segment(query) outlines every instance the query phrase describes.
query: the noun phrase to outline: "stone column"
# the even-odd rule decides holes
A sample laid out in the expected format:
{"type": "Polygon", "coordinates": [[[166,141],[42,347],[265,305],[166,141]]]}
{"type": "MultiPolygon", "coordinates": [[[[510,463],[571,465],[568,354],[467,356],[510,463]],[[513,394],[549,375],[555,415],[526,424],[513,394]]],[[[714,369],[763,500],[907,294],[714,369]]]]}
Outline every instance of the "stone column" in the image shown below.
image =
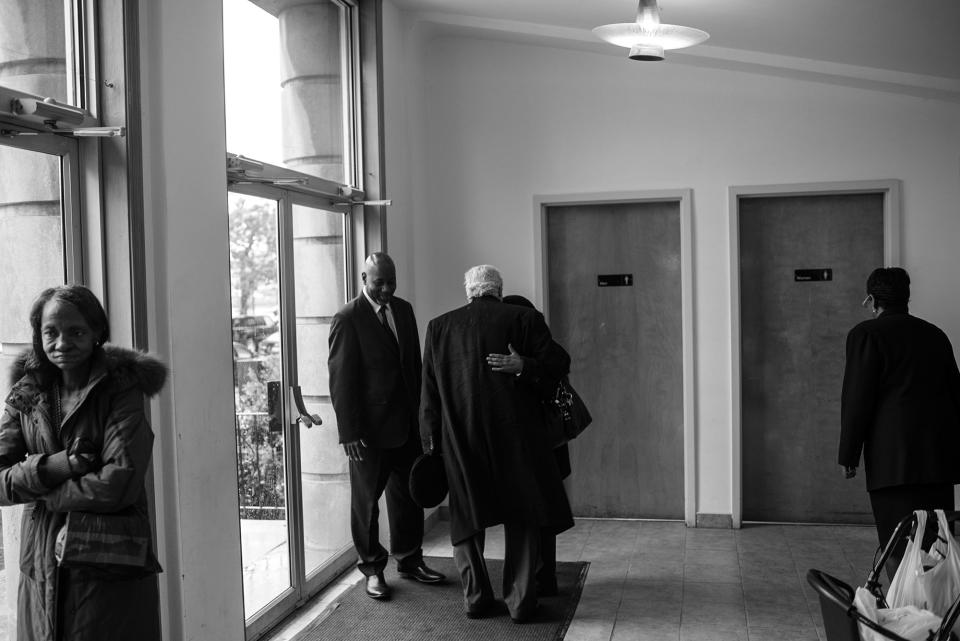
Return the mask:
{"type": "Polygon", "coordinates": [[[341,71],[340,8],[326,0],[307,2],[300,0],[285,1],[278,15],[282,56],[281,103],[284,164],[292,169],[337,182],[345,182],[343,150],[343,100],[341,71]]]}
{"type": "MultiPolygon", "coordinates": [[[[0,145],[0,301],[0,392],[6,395],[9,368],[13,358],[32,341],[28,318],[29,307],[36,295],[45,287],[62,284],[64,279],[60,200],[60,162],[56,157],[0,145]]],[[[66,102],[67,94],[63,4],[30,0],[8,0],[0,4],[0,40],[4,45],[0,50],[0,85],[66,102]]],[[[3,552],[6,587],[6,602],[0,616],[8,622],[15,619],[19,563],[21,506],[2,507],[3,552]]]]}
{"type": "MultiPolygon", "coordinates": [[[[336,420],[330,401],[327,366],[329,321],[344,301],[343,215],[296,207],[294,213],[294,240],[298,377],[308,409],[321,415],[324,424],[319,428],[300,428],[306,566],[308,574],[332,554],[350,544],[350,498],[347,460],[339,443],[336,420]]],[[[284,164],[292,169],[338,182],[344,182],[340,34],[340,9],[328,0],[282,2],[279,17],[283,66],[281,98],[284,164]]]]}

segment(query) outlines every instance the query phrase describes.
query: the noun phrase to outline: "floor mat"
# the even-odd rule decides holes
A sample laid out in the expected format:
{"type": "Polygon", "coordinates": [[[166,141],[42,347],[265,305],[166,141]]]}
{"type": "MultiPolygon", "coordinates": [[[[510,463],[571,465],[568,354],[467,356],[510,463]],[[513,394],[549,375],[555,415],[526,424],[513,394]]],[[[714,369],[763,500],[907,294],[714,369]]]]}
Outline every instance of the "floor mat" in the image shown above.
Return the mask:
{"type": "MultiPolygon", "coordinates": [[[[427,557],[426,562],[429,567],[445,574],[449,579],[442,585],[426,585],[399,577],[392,561],[385,574],[385,579],[394,591],[389,601],[376,601],[365,595],[365,582],[361,579],[295,637],[293,641],[409,641],[422,640],[491,641],[497,639],[508,639],[520,641],[556,641],[563,639],[577,606],[589,565],[585,562],[557,562],[559,594],[553,597],[541,597],[536,614],[531,621],[523,624],[513,623],[503,602],[499,601],[490,615],[481,619],[469,619],[464,615],[462,591],[453,558],[427,557]]],[[[502,560],[488,559],[487,567],[494,590],[499,597],[503,565],[502,560]]]]}

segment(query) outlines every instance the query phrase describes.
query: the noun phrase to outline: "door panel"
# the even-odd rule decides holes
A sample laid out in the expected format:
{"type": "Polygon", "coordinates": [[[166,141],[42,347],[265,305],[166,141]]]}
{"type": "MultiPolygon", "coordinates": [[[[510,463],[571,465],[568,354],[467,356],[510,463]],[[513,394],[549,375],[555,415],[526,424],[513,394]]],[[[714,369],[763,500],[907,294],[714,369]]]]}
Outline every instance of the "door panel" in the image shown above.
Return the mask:
{"type": "Polygon", "coordinates": [[[293,254],[295,298],[295,318],[297,378],[308,413],[320,415],[323,426],[299,430],[299,468],[303,522],[305,576],[310,577],[352,546],[349,524],[350,506],[350,490],[347,460],[339,443],[336,420],[330,400],[327,363],[330,320],[346,299],[345,262],[345,219],[344,214],[293,203],[292,210],[293,254]]]}
{"type": "Polygon", "coordinates": [[[570,446],[573,471],[569,491],[575,516],[683,518],[683,411],[680,231],[679,202],[549,206],[547,214],[549,321],[554,338],[571,353],[571,382],[583,397],[595,420],[570,446]],[[630,286],[598,287],[598,275],[630,274],[630,286]]]}
{"type": "Polygon", "coordinates": [[[862,473],[855,480],[845,480],[836,461],[840,422],[840,395],[845,355],[845,335],[852,326],[870,316],[859,304],[864,299],[865,280],[871,270],[883,264],[883,194],[742,198],[739,202],[740,283],[741,297],[742,454],[743,520],[799,522],[873,523],[862,473]],[[833,281],[795,281],[794,270],[831,268],[833,281]]]}
{"type": "Polygon", "coordinates": [[[244,605],[249,637],[257,637],[338,575],[353,561],[349,524],[350,511],[348,473],[328,395],[327,344],[330,318],[346,300],[347,216],[323,200],[259,185],[229,195],[237,434],[244,605]],[[298,395],[310,420],[302,421],[298,395]],[[322,425],[309,427],[318,416],[322,425]]]}
{"type": "Polygon", "coordinates": [[[236,428],[240,501],[241,551],[245,617],[249,619],[292,587],[286,464],[288,446],[284,428],[281,378],[280,327],[272,313],[280,311],[279,285],[280,263],[278,228],[280,213],[279,203],[276,199],[230,193],[229,198],[229,215],[236,428]]]}

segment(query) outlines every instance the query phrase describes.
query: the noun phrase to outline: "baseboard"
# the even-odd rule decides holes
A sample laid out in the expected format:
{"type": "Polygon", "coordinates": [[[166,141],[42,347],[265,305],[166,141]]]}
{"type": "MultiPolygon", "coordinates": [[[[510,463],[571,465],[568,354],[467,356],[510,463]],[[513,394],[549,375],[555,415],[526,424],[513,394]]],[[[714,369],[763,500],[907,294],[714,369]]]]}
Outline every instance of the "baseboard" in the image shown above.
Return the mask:
{"type": "Polygon", "coordinates": [[[714,514],[698,513],[696,516],[696,528],[732,529],[733,526],[732,515],[728,514],[714,514]]]}

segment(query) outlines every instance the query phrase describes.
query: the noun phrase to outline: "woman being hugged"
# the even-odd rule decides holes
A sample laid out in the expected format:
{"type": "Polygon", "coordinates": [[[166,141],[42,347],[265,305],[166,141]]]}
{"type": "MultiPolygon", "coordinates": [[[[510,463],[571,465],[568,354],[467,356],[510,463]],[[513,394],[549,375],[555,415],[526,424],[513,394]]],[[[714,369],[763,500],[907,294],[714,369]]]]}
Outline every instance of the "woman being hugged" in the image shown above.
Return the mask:
{"type": "Polygon", "coordinates": [[[30,308],[33,347],[19,356],[13,368],[13,383],[0,425],[0,505],[25,504],[22,520],[17,635],[18,641],[160,640],[158,585],[156,575],[160,570],[148,539],[144,566],[112,571],[96,564],[88,566],[57,564],[58,535],[62,546],[68,513],[73,512],[104,516],[123,514],[127,522],[133,521],[138,531],[150,533],[144,478],[151,456],[153,433],[144,413],[144,395],[154,395],[164,386],[166,366],[147,354],[105,344],[109,337],[108,318],[96,296],[83,286],[73,285],[45,289],[30,308]]]}

